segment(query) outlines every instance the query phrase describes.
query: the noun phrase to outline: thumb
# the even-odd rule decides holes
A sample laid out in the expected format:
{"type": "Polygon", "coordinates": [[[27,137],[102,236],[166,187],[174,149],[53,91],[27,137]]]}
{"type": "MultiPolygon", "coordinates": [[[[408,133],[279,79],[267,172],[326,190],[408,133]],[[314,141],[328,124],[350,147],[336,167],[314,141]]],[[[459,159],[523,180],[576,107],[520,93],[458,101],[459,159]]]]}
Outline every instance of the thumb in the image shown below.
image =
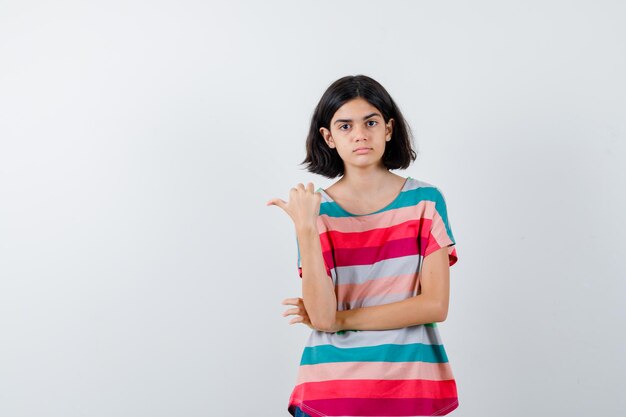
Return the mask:
{"type": "Polygon", "coordinates": [[[266,206],[274,205],[278,206],[284,210],[287,211],[286,209],[287,205],[287,202],[279,198],[275,198],[270,200],[266,203],[266,206]]]}

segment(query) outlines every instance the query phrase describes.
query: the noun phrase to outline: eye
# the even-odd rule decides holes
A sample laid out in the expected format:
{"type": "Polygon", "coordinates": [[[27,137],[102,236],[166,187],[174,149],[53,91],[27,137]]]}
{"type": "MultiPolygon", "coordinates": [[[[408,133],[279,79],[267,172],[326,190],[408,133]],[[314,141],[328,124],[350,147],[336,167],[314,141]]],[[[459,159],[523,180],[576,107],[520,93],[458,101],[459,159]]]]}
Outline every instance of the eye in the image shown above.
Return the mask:
{"type": "Polygon", "coordinates": [[[348,124],[344,124],[340,126],[339,129],[342,130],[346,130],[342,128],[345,126],[350,126],[348,124]]]}
{"type": "Polygon", "coordinates": [[[371,120],[366,123],[374,123],[370,125],[368,126],[376,126],[374,125],[378,124],[378,122],[374,120],[371,120]]]}

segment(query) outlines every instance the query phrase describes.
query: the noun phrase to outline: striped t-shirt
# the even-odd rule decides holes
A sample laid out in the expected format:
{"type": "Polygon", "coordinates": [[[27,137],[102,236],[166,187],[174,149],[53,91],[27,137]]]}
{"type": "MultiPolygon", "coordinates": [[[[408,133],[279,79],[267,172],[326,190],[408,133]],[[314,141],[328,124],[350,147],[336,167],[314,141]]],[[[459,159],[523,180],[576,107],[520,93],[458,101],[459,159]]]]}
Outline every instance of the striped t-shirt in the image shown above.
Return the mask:
{"type": "MultiPolygon", "coordinates": [[[[456,383],[436,323],[389,330],[345,330],[332,333],[312,330],[301,357],[296,384],[289,399],[288,412],[295,417],[350,416],[426,416],[445,415],[458,407],[456,383]]],[[[326,270],[334,284],[339,310],[386,304],[407,299],[420,293],[419,284],[424,257],[446,245],[450,267],[457,261],[455,242],[450,226],[443,194],[437,187],[408,176],[400,193],[387,207],[369,214],[357,215],[349,213],[331,199],[321,187],[317,190],[322,196],[317,224],[326,270]]],[[[298,274],[302,277],[300,252],[298,244],[298,274]]]]}

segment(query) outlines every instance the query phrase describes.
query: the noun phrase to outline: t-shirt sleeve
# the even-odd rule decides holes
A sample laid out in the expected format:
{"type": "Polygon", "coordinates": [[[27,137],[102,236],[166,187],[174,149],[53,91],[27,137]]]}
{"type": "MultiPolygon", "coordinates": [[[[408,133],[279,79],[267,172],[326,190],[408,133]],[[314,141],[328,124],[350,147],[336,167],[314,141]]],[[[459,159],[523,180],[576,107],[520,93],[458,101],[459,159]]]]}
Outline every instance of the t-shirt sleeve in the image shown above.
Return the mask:
{"type": "Polygon", "coordinates": [[[302,278],[302,270],[301,257],[299,248],[299,244],[297,239],[297,235],[295,236],[297,251],[297,268],[299,277],[302,278]]]}
{"type": "MultiPolygon", "coordinates": [[[[297,234],[295,237],[296,241],[297,253],[297,269],[299,277],[302,278],[302,268],[301,257],[298,240],[297,239],[297,234]]],[[[324,250],[325,245],[324,242],[320,236],[320,242],[321,240],[324,261],[324,265],[328,276],[332,278],[332,275],[331,270],[328,265],[328,263],[326,259],[326,253],[324,250]]]]}
{"type": "Polygon", "coordinates": [[[453,265],[457,262],[458,258],[456,250],[456,242],[452,232],[450,221],[448,216],[447,207],[444,195],[436,186],[434,189],[433,198],[435,205],[435,209],[432,213],[431,226],[424,255],[425,257],[441,248],[446,247],[449,259],[449,266],[453,265]]]}

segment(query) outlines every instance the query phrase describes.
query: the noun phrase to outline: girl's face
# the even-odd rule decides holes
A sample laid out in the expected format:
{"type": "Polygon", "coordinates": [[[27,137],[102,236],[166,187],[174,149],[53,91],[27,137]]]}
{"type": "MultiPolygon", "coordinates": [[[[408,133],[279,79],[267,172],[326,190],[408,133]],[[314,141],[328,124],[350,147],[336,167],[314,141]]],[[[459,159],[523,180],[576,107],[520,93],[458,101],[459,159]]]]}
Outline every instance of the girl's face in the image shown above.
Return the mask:
{"type": "Polygon", "coordinates": [[[320,128],[320,132],[329,147],[336,148],[339,155],[346,165],[353,165],[361,167],[382,164],[381,160],[384,153],[386,144],[391,138],[394,120],[390,119],[386,125],[380,111],[363,98],[359,97],[345,103],[336,111],[331,120],[330,130],[324,127],[320,128]]]}

